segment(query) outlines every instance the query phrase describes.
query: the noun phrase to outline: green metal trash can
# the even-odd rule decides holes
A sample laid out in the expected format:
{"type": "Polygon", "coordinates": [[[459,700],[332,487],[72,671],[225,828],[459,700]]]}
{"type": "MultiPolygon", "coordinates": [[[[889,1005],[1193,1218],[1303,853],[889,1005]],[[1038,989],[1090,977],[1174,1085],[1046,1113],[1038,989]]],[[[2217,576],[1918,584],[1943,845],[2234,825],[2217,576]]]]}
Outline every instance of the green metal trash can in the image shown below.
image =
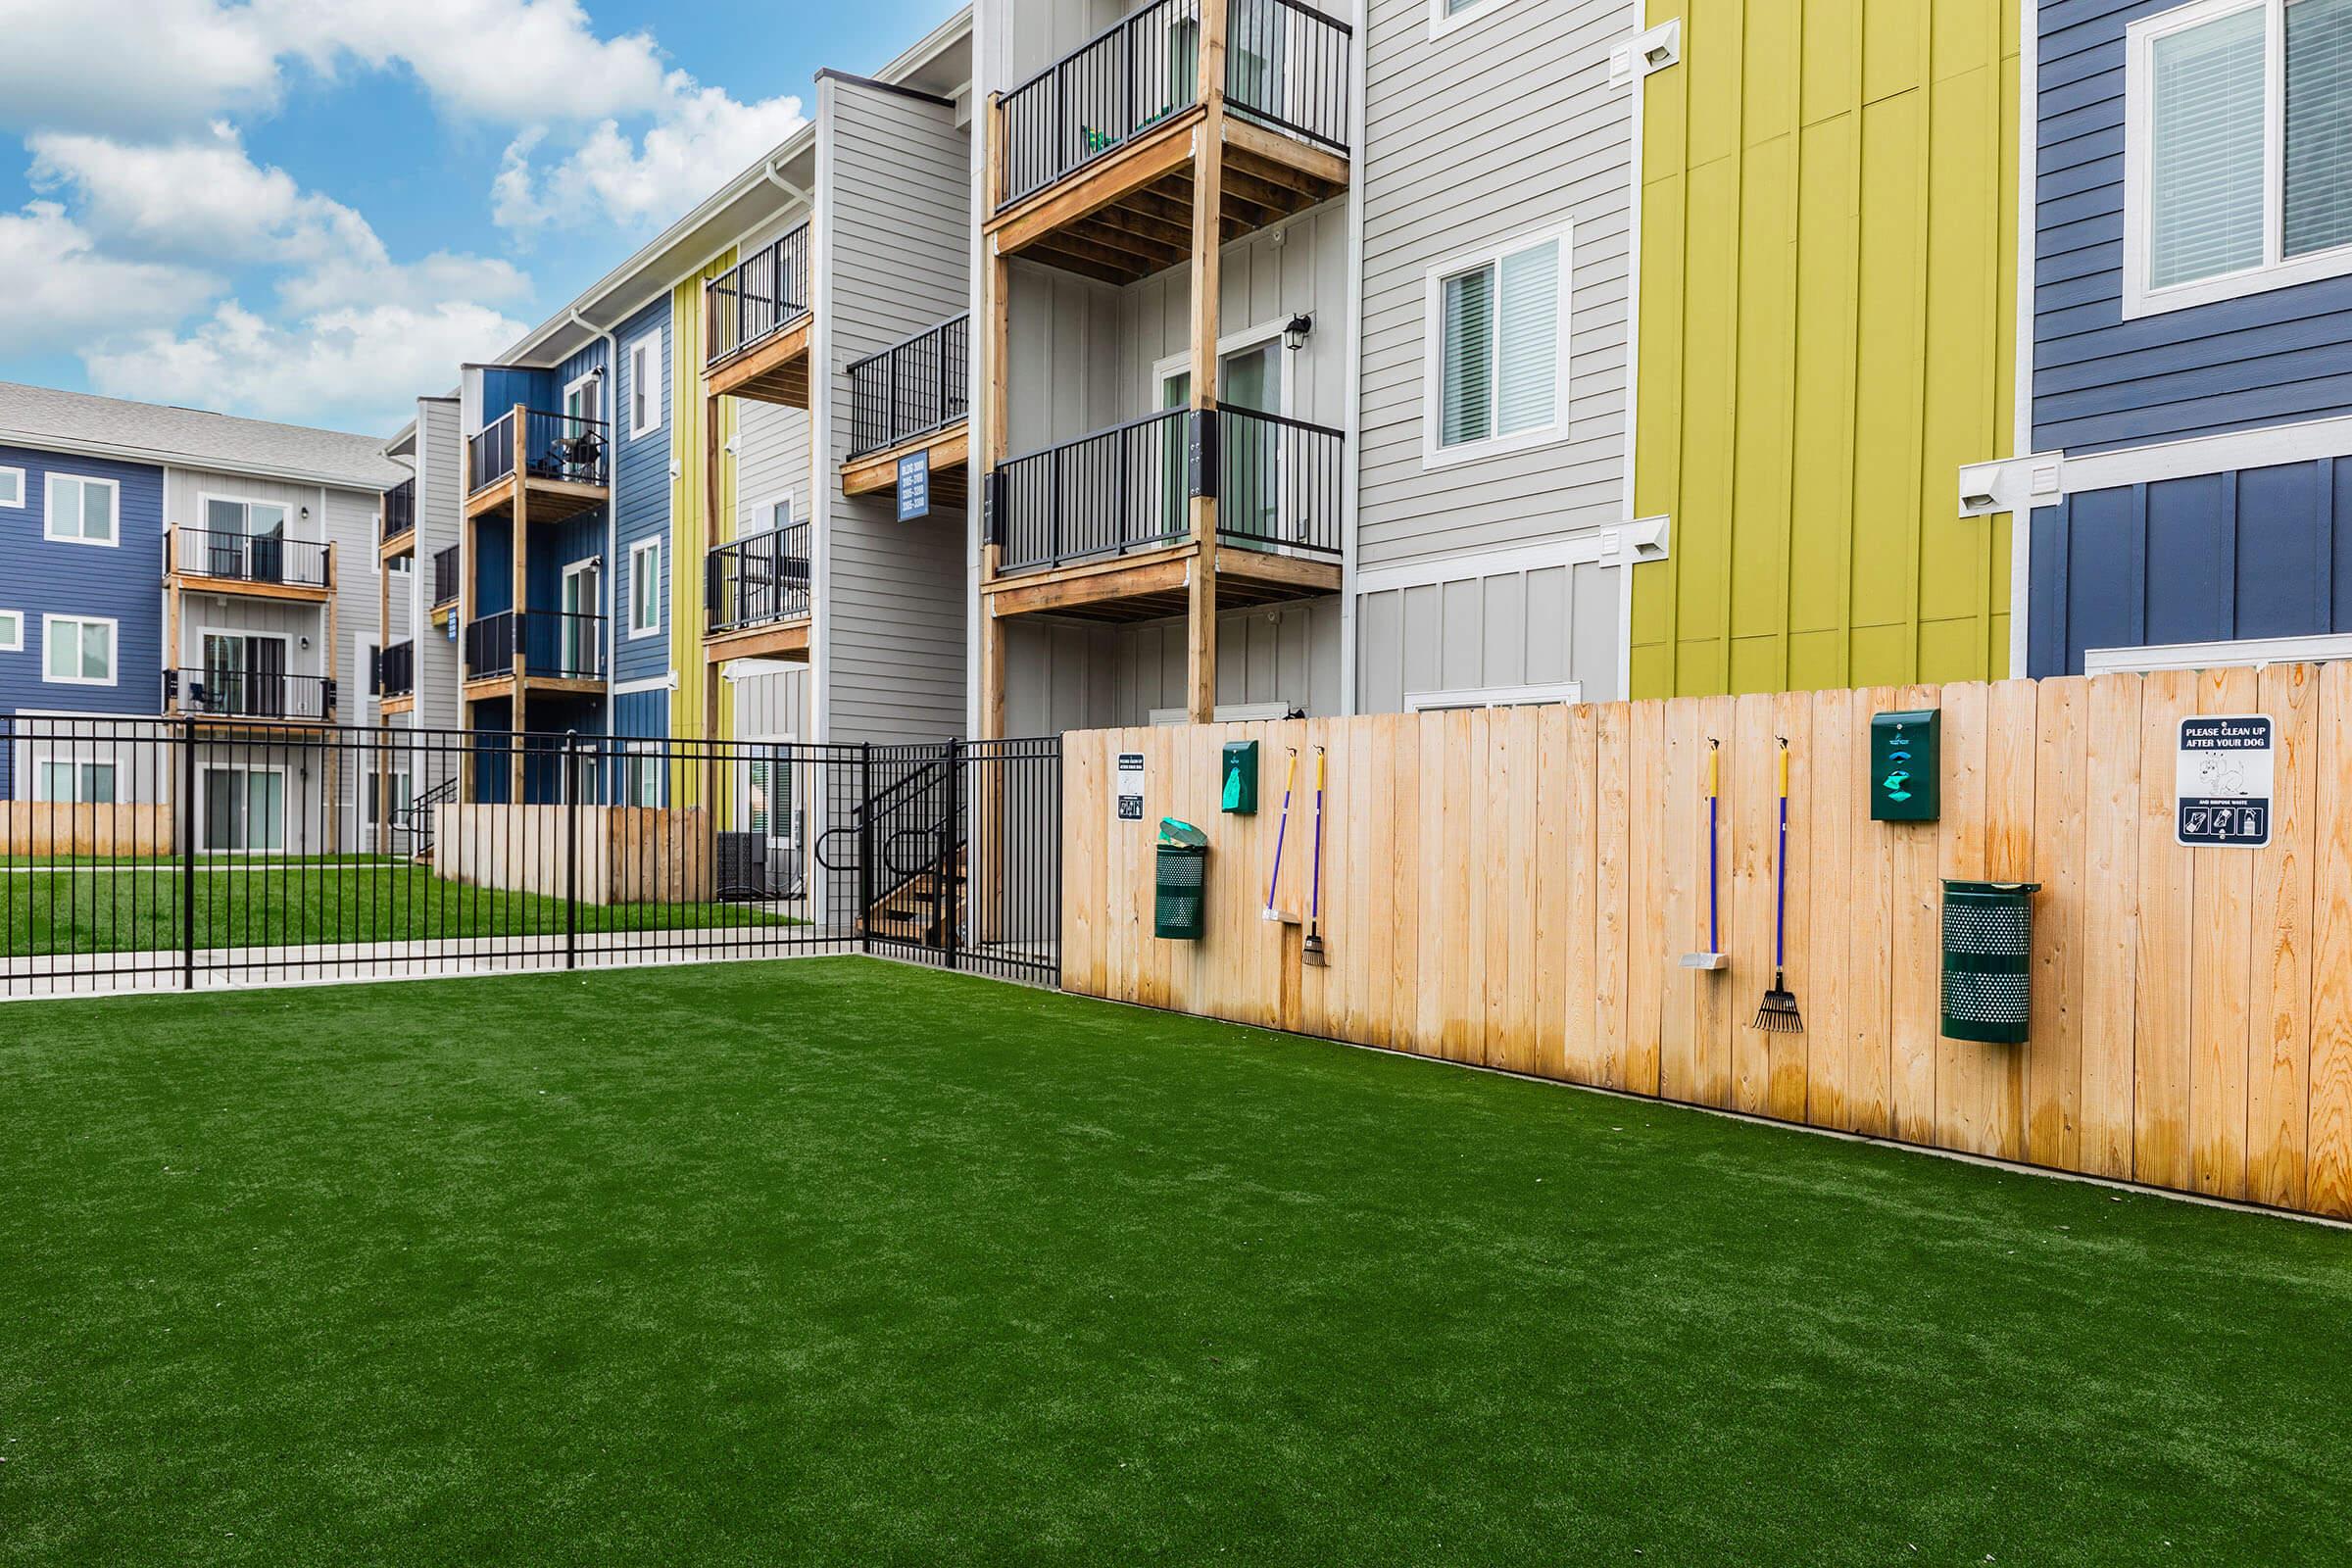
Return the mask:
{"type": "Polygon", "coordinates": [[[1159,939],[1197,941],[1202,937],[1204,925],[1206,837],[1196,828],[1171,818],[1163,818],[1160,838],[1155,847],[1154,935],[1159,939]]]}
{"type": "Polygon", "coordinates": [[[1946,880],[1943,885],[1941,1032],[1945,1038],[1999,1044],[2020,1044],[2028,1039],[2031,1015],[2032,898],[2040,884],[1946,880]]]}

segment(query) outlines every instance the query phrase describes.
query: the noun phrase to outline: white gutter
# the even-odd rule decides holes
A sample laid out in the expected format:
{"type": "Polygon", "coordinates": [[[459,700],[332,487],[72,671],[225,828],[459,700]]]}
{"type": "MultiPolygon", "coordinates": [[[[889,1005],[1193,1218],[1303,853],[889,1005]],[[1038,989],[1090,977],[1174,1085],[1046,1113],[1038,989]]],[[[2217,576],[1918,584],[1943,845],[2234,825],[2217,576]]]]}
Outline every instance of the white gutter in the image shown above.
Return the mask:
{"type": "MultiPolygon", "coordinates": [[[[605,731],[608,738],[615,733],[613,681],[617,662],[617,441],[606,441],[609,464],[606,547],[603,554],[604,567],[598,574],[606,625],[607,656],[605,731]]],[[[617,340],[612,328],[597,328],[574,305],[569,312],[569,320],[584,332],[603,341],[607,353],[600,377],[606,394],[599,401],[610,430],[617,434],[617,340]]]]}

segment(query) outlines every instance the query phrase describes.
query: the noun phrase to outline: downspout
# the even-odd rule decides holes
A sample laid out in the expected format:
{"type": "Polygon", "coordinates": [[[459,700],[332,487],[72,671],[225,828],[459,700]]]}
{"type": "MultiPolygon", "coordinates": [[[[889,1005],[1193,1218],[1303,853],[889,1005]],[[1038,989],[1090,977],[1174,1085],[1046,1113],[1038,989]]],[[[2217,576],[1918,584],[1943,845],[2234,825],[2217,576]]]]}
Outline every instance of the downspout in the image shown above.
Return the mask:
{"type": "Polygon", "coordinates": [[[610,329],[599,330],[582,314],[576,304],[568,308],[568,319],[586,333],[602,340],[605,350],[603,384],[607,394],[599,401],[613,438],[608,441],[610,470],[608,476],[607,536],[603,569],[599,573],[599,593],[606,623],[606,693],[605,735],[609,740],[617,732],[617,716],[612,689],[617,662],[616,609],[612,584],[617,580],[616,496],[618,475],[617,347],[615,334],[610,329]]]}

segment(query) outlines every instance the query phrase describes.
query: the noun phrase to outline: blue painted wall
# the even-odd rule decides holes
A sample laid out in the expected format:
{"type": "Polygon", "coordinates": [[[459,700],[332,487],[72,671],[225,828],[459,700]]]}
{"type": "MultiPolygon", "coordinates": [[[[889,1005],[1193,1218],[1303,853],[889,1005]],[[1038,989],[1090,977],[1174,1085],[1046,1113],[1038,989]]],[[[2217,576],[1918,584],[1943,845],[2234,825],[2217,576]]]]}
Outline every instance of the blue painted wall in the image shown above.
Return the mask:
{"type": "Polygon", "coordinates": [[[2182,478],[2078,494],[2034,514],[2029,669],[2035,675],[2080,672],[2085,649],[2352,632],[2352,457],[2182,478]]]}
{"type": "Polygon", "coordinates": [[[0,466],[24,470],[24,507],[0,510],[0,608],[24,612],[23,651],[0,653],[0,713],[28,710],[122,715],[161,712],[163,478],[161,467],[0,446],[0,466]],[[119,623],[115,685],[49,684],[43,677],[43,613],[72,613],[114,618],[119,623]],[[47,478],[53,471],[115,480],[121,485],[119,543],[112,548],[45,539],[47,478]]]}
{"type": "Polygon", "coordinates": [[[2034,299],[2034,449],[2083,453],[2352,413],[2352,275],[2124,321],[2125,27],[2133,21],[2177,9],[2177,0],[2061,0],[2039,5],[2034,299]]]}
{"type": "Polygon", "coordinates": [[[613,734],[625,738],[662,739],[668,735],[670,694],[665,687],[651,690],[618,694],[613,699],[614,717],[613,734]]]}
{"type": "MultiPolygon", "coordinates": [[[[615,506],[617,545],[609,577],[615,617],[616,680],[658,679],[670,668],[668,579],[670,561],[670,433],[673,426],[670,305],[665,295],[628,320],[616,334],[623,361],[612,407],[624,411],[634,390],[627,382],[628,348],[649,331],[660,336],[662,420],[659,428],[633,440],[627,434],[625,417],[616,417],[615,506]],[[631,550],[635,543],[654,536],[662,539],[662,634],[632,641],[626,635],[626,616],[632,585],[628,578],[631,550]]],[[[659,736],[667,734],[666,694],[656,694],[664,705],[660,728],[630,728],[632,734],[659,736]]]]}

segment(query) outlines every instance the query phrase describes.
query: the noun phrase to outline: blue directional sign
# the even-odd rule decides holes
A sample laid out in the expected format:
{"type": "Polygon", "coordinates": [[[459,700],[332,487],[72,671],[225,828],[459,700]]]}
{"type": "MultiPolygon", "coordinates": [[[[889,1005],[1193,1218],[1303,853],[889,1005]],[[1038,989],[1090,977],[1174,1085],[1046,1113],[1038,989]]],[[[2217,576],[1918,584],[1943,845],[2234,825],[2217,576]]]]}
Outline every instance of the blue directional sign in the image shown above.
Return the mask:
{"type": "Polygon", "coordinates": [[[903,456],[898,460],[897,470],[898,518],[902,521],[914,520],[928,515],[930,509],[929,491],[930,479],[929,456],[927,450],[903,456]]]}

